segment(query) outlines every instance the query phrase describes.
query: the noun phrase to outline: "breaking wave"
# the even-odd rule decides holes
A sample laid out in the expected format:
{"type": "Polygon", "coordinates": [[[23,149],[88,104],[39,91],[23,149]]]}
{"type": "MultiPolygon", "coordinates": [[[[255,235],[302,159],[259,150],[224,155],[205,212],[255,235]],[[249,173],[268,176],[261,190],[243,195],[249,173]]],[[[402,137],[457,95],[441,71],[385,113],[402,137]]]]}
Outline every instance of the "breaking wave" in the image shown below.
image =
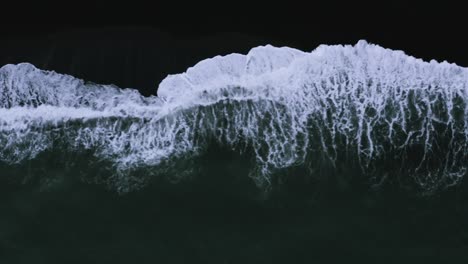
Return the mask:
{"type": "MultiPolygon", "coordinates": [[[[145,97],[135,90],[88,83],[70,76],[38,69],[30,64],[6,65],[0,69],[0,170],[6,174],[0,177],[19,177],[23,181],[31,180],[31,174],[44,170],[43,177],[51,179],[54,169],[79,171],[85,181],[103,182],[119,192],[138,190],[156,177],[167,177],[175,181],[191,177],[200,170],[200,162],[213,146],[245,157],[249,175],[261,189],[267,190],[283,177],[293,177],[297,173],[319,180],[328,177],[355,175],[373,187],[390,182],[414,186],[420,191],[431,193],[458,184],[468,173],[468,70],[454,64],[423,61],[405,54],[361,41],[354,46],[321,46],[309,53],[290,48],[266,46],[253,48],[247,55],[233,54],[211,58],[200,62],[182,74],[170,75],[158,85],[157,96],[145,97]]],[[[210,156],[212,163],[216,163],[216,156],[210,156]]]]}

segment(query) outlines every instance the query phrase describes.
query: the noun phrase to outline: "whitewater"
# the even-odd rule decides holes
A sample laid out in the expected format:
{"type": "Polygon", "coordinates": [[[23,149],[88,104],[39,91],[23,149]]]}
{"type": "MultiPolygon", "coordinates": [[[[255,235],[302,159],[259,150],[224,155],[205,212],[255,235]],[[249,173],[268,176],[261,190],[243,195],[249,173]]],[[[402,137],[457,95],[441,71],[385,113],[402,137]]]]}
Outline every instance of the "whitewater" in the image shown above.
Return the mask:
{"type": "MultiPolygon", "coordinates": [[[[299,168],[310,177],[318,179],[343,174],[357,175],[371,186],[380,186],[390,182],[414,186],[421,192],[432,193],[458,184],[468,173],[468,69],[446,62],[426,61],[360,40],[356,45],[322,45],[310,52],[284,47],[262,46],[254,48],[246,55],[232,54],[203,60],[183,73],[169,76],[160,83],[155,96],[144,97],[136,89],[122,89],[115,86],[89,83],[71,76],[39,69],[28,63],[3,66],[0,71],[0,178],[11,167],[21,167],[35,160],[43,160],[42,165],[48,168],[48,157],[62,156],[60,166],[86,171],[89,165],[109,172],[98,180],[121,193],[140,189],[156,177],[169,177],[175,181],[189,177],[198,170],[198,161],[214,144],[248,157],[249,176],[260,189],[268,190],[278,177],[295,177],[289,171],[299,168]],[[78,163],[76,156],[82,157],[78,163]]],[[[97,175],[87,175],[88,180],[97,175]]]]}

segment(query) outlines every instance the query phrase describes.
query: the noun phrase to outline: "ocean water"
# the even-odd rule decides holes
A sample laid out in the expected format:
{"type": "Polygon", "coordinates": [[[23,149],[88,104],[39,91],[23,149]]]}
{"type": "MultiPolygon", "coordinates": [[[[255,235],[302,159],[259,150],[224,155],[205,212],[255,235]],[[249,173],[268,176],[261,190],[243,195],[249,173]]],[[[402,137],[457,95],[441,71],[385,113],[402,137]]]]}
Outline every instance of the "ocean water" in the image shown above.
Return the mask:
{"type": "Polygon", "coordinates": [[[265,263],[342,261],[434,263],[468,260],[468,211],[466,181],[468,162],[468,69],[447,62],[423,61],[397,51],[360,41],[354,46],[321,46],[309,53],[286,47],[263,46],[254,48],[246,55],[232,54],[203,60],[183,73],[169,76],[160,83],[155,96],[143,96],[136,90],[96,84],[51,71],[45,71],[27,63],[3,66],[0,70],[0,153],[1,208],[4,214],[0,221],[0,257],[7,263],[129,263],[265,263]]]}

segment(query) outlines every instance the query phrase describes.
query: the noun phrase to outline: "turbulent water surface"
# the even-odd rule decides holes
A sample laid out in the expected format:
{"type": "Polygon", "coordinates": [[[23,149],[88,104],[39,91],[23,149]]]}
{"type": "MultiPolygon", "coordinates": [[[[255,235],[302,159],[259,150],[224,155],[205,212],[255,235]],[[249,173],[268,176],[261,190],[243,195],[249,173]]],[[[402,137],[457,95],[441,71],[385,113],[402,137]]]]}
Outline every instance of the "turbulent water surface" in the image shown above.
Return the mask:
{"type": "Polygon", "coordinates": [[[182,74],[170,75],[158,85],[157,96],[144,97],[136,90],[89,83],[71,76],[38,69],[31,64],[5,65],[0,70],[0,159],[1,177],[20,182],[39,182],[45,188],[60,180],[61,174],[52,172],[58,169],[73,172],[84,181],[102,183],[119,193],[139,190],[153,180],[162,177],[177,182],[189,178],[217,164],[212,150],[233,153],[241,158],[245,174],[262,190],[268,190],[295,175],[319,181],[332,177],[348,181],[358,180],[371,188],[395,185],[426,193],[433,193],[458,184],[468,173],[468,70],[454,64],[423,61],[405,54],[361,41],[354,46],[321,46],[311,52],[303,52],[292,48],[265,46],[253,48],[247,55],[233,54],[203,60],[182,74]],[[208,158],[213,162],[200,162],[208,158]]]}

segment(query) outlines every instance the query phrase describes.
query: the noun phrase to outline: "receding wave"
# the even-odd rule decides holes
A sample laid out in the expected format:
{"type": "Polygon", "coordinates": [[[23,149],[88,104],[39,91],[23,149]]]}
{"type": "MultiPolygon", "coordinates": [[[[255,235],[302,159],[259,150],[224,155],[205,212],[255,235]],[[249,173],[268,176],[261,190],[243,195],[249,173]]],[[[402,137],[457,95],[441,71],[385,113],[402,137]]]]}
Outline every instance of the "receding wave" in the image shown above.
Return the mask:
{"type": "MultiPolygon", "coordinates": [[[[144,97],[135,90],[88,83],[70,76],[38,69],[29,64],[5,65],[0,70],[0,169],[6,173],[11,167],[24,172],[4,176],[21,178],[25,182],[32,162],[36,170],[42,166],[50,171],[53,166],[82,172],[84,180],[102,182],[120,192],[136,191],[156,177],[167,177],[176,181],[188,178],[202,166],[199,162],[213,145],[241,155],[247,159],[248,174],[260,188],[266,190],[282,177],[293,177],[296,172],[318,180],[335,175],[360,175],[360,179],[373,186],[383,185],[388,181],[415,186],[421,191],[430,193],[458,184],[468,173],[468,70],[454,64],[423,61],[405,54],[361,41],[354,46],[321,46],[309,53],[290,48],[266,46],[254,48],[247,55],[235,54],[214,57],[200,62],[182,74],[170,75],[160,83],[156,96],[144,97]]],[[[42,177],[51,177],[49,172],[42,177]]]]}

